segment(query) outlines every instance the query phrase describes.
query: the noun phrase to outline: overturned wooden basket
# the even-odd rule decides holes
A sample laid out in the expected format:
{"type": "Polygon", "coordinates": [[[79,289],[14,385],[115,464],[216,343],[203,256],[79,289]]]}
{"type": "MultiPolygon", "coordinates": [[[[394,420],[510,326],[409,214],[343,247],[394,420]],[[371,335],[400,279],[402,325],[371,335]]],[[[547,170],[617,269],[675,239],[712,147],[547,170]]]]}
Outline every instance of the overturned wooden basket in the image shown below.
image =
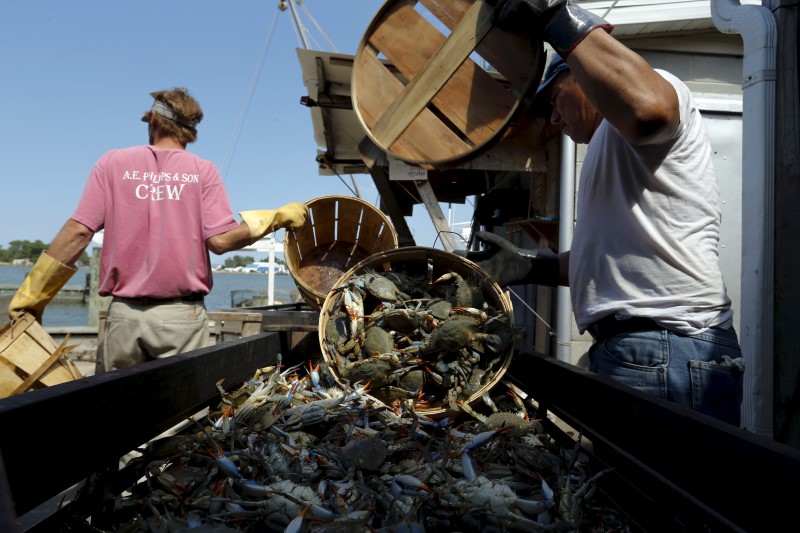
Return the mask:
{"type": "Polygon", "coordinates": [[[543,42],[526,35],[504,31],[491,25],[495,7],[482,0],[391,0],[386,2],[373,19],[357,50],[352,73],[352,96],[354,111],[371,140],[384,151],[402,160],[427,168],[446,167],[473,158],[487,150],[509,130],[509,126],[527,110],[544,68],[543,42]]]}

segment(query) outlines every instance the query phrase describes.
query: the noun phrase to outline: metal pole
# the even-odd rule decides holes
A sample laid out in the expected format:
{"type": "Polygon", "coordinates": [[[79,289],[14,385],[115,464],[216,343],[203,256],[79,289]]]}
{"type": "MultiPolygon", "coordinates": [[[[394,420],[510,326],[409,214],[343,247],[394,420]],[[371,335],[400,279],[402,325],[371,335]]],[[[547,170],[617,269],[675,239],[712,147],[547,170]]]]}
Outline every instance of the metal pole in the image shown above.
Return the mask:
{"type": "MultiPolygon", "coordinates": [[[[570,249],[573,235],[574,217],[576,146],[573,140],[563,133],[561,139],[560,197],[559,216],[559,253],[570,249]]],[[[572,312],[569,287],[558,286],[557,291],[556,355],[558,360],[572,364],[572,312]]]]}
{"type": "Polygon", "coordinates": [[[303,45],[304,49],[309,49],[309,45],[304,32],[304,27],[300,21],[299,17],[296,10],[295,3],[296,0],[287,0],[299,32],[303,45]]]}

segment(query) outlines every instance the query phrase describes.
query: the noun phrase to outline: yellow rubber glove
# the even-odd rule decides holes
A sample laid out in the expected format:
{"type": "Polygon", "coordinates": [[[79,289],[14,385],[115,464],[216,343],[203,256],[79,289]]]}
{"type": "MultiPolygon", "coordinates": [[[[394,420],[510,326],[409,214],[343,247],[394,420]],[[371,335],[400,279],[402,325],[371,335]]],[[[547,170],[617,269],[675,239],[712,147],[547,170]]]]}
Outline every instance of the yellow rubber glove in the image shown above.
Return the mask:
{"type": "Polygon", "coordinates": [[[308,208],[306,204],[296,202],[292,202],[274,210],[257,210],[243,211],[239,213],[243,220],[250,227],[250,234],[253,239],[257,240],[269,233],[276,231],[277,229],[289,227],[300,227],[304,225],[308,216],[308,208]]]}
{"type": "Polygon", "coordinates": [[[9,317],[13,320],[28,312],[34,315],[40,323],[45,306],[50,302],[77,270],[60,262],[43,252],[30,272],[16,292],[9,305],[9,317]]]}

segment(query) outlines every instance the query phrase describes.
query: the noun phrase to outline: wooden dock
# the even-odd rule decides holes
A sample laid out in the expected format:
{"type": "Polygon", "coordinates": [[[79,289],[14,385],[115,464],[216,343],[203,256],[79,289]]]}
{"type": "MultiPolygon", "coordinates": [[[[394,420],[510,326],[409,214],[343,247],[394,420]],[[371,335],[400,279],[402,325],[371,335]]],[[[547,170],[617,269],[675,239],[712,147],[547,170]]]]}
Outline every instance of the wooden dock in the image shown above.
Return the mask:
{"type": "MultiPolygon", "coordinates": [[[[89,287],[82,285],[65,285],[58,293],[52,301],[63,304],[71,304],[69,303],[83,304],[87,303],[89,298],[89,287]]],[[[0,296],[13,295],[18,289],[18,285],[8,284],[0,284],[0,296]]]]}

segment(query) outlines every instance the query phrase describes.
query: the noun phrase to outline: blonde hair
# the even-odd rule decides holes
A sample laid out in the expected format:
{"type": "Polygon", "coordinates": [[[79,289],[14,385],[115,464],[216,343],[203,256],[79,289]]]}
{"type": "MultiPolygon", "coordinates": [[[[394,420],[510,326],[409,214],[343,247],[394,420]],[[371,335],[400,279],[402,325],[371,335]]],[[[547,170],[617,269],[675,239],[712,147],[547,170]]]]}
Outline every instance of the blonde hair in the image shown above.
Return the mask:
{"type": "Polygon", "coordinates": [[[162,136],[174,138],[184,146],[196,141],[197,137],[196,125],[203,119],[203,112],[198,102],[189,93],[187,89],[180,87],[176,87],[169,90],[163,90],[150,93],[154,100],[162,103],[172,110],[174,117],[168,118],[162,113],[155,112],[152,108],[144,113],[142,121],[152,123],[162,136]]]}

